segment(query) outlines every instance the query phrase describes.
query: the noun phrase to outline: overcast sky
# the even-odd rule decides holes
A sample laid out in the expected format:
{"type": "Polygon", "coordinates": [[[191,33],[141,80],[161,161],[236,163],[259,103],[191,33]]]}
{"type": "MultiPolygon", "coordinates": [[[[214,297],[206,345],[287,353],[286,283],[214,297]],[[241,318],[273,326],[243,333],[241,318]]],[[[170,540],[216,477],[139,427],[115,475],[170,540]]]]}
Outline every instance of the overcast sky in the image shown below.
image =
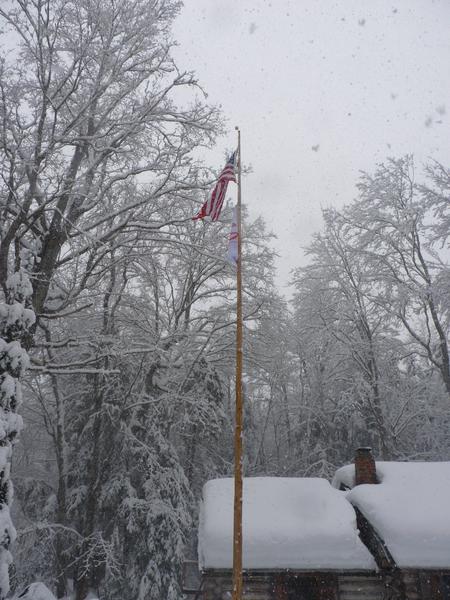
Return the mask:
{"type": "Polygon", "coordinates": [[[244,179],[243,198],[253,216],[261,214],[278,237],[275,247],[280,256],[278,263],[278,281],[285,286],[291,268],[306,262],[302,250],[321,225],[321,207],[331,205],[340,206],[354,197],[359,170],[370,171],[387,157],[413,153],[420,164],[431,157],[448,164],[450,145],[450,0],[239,0],[184,0],[184,7],[176,23],[174,35],[180,45],[175,54],[181,67],[194,69],[211,102],[220,105],[228,122],[228,134],[219,141],[208,162],[219,170],[222,166],[224,149],[235,146],[234,124],[242,129],[243,161],[252,166],[253,172],[244,179]]]}

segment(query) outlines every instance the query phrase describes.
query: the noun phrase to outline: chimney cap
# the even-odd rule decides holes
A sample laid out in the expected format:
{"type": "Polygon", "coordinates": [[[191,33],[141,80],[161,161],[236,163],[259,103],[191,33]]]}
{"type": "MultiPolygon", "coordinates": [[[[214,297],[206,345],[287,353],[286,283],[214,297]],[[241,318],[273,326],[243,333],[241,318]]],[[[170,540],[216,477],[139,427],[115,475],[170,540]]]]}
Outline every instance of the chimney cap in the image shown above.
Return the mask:
{"type": "Polygon", "coordinates": [[[358,454],[372,454],[372,448],[368,446],[361,446],[363,447],[358,447],[355,452],[358,454]]]}

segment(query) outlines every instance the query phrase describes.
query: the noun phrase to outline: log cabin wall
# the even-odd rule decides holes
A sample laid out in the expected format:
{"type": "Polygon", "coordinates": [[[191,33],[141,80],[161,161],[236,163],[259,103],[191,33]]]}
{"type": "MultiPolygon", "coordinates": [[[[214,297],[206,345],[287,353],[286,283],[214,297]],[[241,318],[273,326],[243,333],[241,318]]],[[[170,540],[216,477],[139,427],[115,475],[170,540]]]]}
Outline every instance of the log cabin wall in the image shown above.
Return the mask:
{"type": "MultiPolygon", "coordinates": [[[[302,600],[306,599],[311,600],[386,600],[386,589],[381,575],[374,573],[307,573],[277,573],[256,574],[252,573],[244,575],[243,600],[302,600]]],[[[231,573],[225,571],[218,573],[205,572],[203,576],[202,600],[230,600],[232,596],[232,580],[231,573]]]]}
{"type": "Polygon", "coordinates": [[[450,570],[403,570],[402,574],[405,590],[405,600],[450,600],[450,570]]]}
{"type": "Polygon", "coordinates": [[[338,600],[385,600],[385,587],[382,576],[377,574],[359,575],[343,575],[338,575],[338,600]]]}
{"type": "MultiPolygon", "coordinates": [[[[232,594],[232,578],[231,573],[223,572],[225,573],[203,573],[203,591],[202,600],[231,600],[232,594]]],[[[274,578],[269,575],[261,575],[245,574],[243,584],[243,600],[275,600],[274,589],[274,578]]]]}
{"type": "Polygon", "coordinates": [[[338,600],[338,576],[334,573],[325,573],[321,572],[309,573],[290,573],[280,573],[274,577],[274,600],[338,600]]]}
{"type": "Polygon", "coordinates": [[[413,571],[403,572],[403,580],[405,588],[405,595],[407,600],[425,600],[427,596],[426,592],[424,597],[422,587],[418,573],[413,571]]]}

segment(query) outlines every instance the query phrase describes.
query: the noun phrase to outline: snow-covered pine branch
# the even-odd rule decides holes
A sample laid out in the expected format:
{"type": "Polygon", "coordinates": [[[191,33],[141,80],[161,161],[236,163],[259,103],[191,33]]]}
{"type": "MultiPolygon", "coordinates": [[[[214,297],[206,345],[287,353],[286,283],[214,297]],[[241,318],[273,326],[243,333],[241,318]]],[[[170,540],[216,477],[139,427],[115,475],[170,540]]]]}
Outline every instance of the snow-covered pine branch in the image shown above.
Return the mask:
{"type": "Polygon", "coordinates": [[[22,418],[18,412],[22,401],[22,379],[29,364],[29,357],[22,344],[35,320],[34,311],[30,308],[32,291],[31,283],[25,270],[21,269],[9,276],[6,282],[6,296],[0,304],[0,598],[6,598],[10,588],[9,581],[9,569],[12,559],[9,549],[16,536],[16,532],[10,517],[10,507],[13,497],[13,490],[10,471],[13,446],[22,428],[22,418]]]}

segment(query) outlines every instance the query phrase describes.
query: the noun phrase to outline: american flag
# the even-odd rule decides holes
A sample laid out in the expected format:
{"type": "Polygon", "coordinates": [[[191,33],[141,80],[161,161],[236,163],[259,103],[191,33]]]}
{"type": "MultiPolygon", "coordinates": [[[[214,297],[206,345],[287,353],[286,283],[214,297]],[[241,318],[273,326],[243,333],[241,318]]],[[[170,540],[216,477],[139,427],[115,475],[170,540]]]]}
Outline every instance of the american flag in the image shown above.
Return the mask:
{"type": "Polygon", "coordinates": [[[198,213],[192,218],[193,220],[202,219],[206,217],[210,217],[212,221],[217,221],[220,215],[228,184],[231,181],[236,182],[235,172],[236,160],[236,150],[230,157],[220,175],[210,197],[203,205],[198,213]]]}

